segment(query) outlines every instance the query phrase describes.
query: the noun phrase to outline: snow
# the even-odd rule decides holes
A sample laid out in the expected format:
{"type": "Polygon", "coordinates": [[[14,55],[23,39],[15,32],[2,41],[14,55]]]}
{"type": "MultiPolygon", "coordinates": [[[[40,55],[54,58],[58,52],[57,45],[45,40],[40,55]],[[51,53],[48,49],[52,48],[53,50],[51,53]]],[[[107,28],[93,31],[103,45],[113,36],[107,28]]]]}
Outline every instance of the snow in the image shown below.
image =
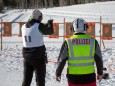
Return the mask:
{"type": "MultiPolygon", "coordinates": [[[[86,21],[99,22],[100,20],[100,16],[102,16],[102,22],[115,23],[115,1],[111,1],[109,2],[102,2],[86,4],[76,5],[63,7],[59,7],[44,9],[39,9],[42,11],[43,15],[43,22],[47,22],[48,19],[54,19],[54,22],[58,22],[63,23],[65,18],[66,21],[72,22],[76,17],[80,17],[85,19],[86,21]]],[[[23,67],[22,48],[22,38],[20,37],[14,36],[12,37],[4,37],[3,40],[3,51],[0,52],[0,86],[21,86],[21,85],[23,78],[23,67]]],[[[55,39],[50,39],[46,37],[44,37],[45,44],[47,48],[48,60],[50,61],[47,65],[46,82],[46,86],[52,86],[50,85],[61,86],[67,86],[66,73],[66,66],[64,69],[62,74],[62,78],[61,82],[57,82],[55,79],[55,75],[56,65],[57,58],[59,54],[60,48],[63,42],[63,38],[55,39]]],[[[104,40],[105,46],[105,50],[102,45],[102,52],[104,64],[105,68],[106,66],[109,74],[110,72],[110,78],[107,80],[103,80],[100,82],[98,82],[98,86],[115,86],[115,44],[115,39],[108,41],[104,40]]],[[[14,9],[16,10],[7,10],[4,14],[0,14],[0,20],[2,17],[3,21],[10,22],[27,22],[30,16],[33,9],[30,9],[26,11],[24,10],[14,9]]],[[[12,27],[13,34],[18,34],[19,32],[19,25],[15,24],[13,24],[12,27]]],[[[62,36],[63,36],[63,27],[64,26],[60,25],[60,31],[59,35],[62,36]]],[[[99,24],[96,24],[96,35],[99,35],[99,24]]],[[[31,86],[36,86],[35,79],[35,77],[34,76],[31,86]]],[[[112,26],[113,30],[113,34],[112,34],[115,38],[115,25],[112,26]]],[[[99,38],[95,38],[99,41],[100,41],[99,38]]]]}

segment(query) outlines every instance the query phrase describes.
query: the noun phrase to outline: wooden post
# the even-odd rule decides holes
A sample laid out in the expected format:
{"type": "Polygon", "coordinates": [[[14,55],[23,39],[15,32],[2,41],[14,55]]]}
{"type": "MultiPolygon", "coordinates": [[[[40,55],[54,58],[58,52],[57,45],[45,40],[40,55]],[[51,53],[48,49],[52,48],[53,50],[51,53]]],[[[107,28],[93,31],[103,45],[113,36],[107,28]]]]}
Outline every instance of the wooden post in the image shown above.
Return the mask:
{"type": "Polygon", "coordinates": [[[3,42],[2,37],[2,24],[3,22],[1,18],[1,52],[2,50],[2,40],[3,42]]]}
{"type": "MultiPolygon", "coordinates": [[[[102,22],[102,17],[100,15],[100,47],[101,47],[101,41],[105,50],[105,45],[103,39],[101,35],[102,31],[102,26],[101,28],[102,22]]],[[[100,48],[100,49],[101,49],[101,48],[100,48]]]]}
{"type": "Polygon", "coordinates": [[[63,29],[64,33],[63,38],[63,43],[65,40],[65,17],[64,19],[64,29],[63,27],[64,31],[63,29]]]}
{"type": "Polygon", "coordinates": [[[100,15],[100,50],[101,48],[101,34],[102,32],[101,27],[102,21],[102,17],[100,15]]]}
{"type": "Polygon", "coordinates": [[[104,49],[105,49],[105,45],[103,39],[102,40],[102,41],[104,49]]]}

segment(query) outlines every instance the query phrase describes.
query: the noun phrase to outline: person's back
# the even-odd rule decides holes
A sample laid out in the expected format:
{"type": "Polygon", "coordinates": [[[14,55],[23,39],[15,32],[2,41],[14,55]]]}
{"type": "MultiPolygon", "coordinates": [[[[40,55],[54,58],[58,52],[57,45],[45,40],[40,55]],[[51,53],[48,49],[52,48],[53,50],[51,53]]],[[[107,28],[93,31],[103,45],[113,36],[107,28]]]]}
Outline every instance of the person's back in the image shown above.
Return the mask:
{"type": "Polygon", "coordinates": [[[54,30],[53,32],[53,20],[48,20],[48,23],[46,24],[41,23],[42,17],[42,13],[38,10],[34,10],[36,11],[33,11],[32,15],[28,22],[22,26],[22,33],[23,45],[23,49],[24,65],[24,77],[23,81],[22,86],[30,86],[33,75],[34,70],[35,71],[36,79],[37,86],[45,86],[45,81],[46,67],[47,57],[46,52],[46,48],[44,44],[43,35],[49,35],[53,34],[54,30]]]}
{"type": "Polygon", "coordinates": [[[24,27],[25,27],[25,24],[22,28],[23,29],[22,33],[24,37],[23,38],[23,47],[29,48],[33,47],[37,47],[45,45],[44,44],[43,39],[43,35],[39,32],[38,27],[39,27],[39,23],[35,23],[31,28],[26,28],[27,29],[23,28],[24,27]],[[38,40],[39,40],[39,41],[38,42],[38,40]]]}
{"type": "Polygon", "coordinates": [[[68,62],[67,73],[68,85],[71,86],[96,86],[96,77],[95,73],[94,62],[96,62],[97,69],[97,73],[100,78],[102,78],[103,70],[103,65],[101,53],[97,40],[85,34],[85,32],[88,27],[87,23],[82,19],[79,19],[79,18],[73,21],[73,27],[71,29],[72,31],[76,31],[75,32],[69,39],[65,40],[65,41],[62,46],[58,60],[59,64],[58,63],[58,68],[56,70],[56,79],[58,82],[61,78],[61,73],[66,62],[66,61],[68,62]]]}

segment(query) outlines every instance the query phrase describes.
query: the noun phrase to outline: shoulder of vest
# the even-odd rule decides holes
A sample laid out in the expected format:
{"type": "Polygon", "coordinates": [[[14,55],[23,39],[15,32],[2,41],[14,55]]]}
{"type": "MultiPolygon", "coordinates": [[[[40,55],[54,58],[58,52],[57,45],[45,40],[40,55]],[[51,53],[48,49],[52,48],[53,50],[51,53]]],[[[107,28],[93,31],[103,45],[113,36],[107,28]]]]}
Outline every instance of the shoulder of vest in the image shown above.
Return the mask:
{"type": "Polygon", "coordinates": [[[72,39],[69,38],[65,40],[66,42],[72,39]]]}

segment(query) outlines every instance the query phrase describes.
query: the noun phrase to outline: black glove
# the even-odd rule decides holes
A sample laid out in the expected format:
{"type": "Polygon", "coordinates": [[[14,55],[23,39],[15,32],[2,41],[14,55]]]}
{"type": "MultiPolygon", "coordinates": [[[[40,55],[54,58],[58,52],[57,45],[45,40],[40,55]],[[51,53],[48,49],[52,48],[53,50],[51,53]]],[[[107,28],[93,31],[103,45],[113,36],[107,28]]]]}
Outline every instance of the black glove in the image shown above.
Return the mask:
{"type": "Polygon", "coordinates": [[[105,73],[104,75],[103,73],[103,79],[109,79],[109,73],[105,73]]]}
{"type": "Polygon", "coordinates": [[[107,68],[104,67],[103,70],[105,73],[103,75],[103,79],[109,79],[109,73],[107,73],[107,68]]]}
{"type": "Polygon", "coordinates": [[[47,53],[45,53],[45,62],[48,63],[47,53]]]}
{"type": "Polygon", "coordinates": [[[48,20],[48,24],[52,24],[53,23],[53,19],[49,19],[51,20],[48,20]]]}

